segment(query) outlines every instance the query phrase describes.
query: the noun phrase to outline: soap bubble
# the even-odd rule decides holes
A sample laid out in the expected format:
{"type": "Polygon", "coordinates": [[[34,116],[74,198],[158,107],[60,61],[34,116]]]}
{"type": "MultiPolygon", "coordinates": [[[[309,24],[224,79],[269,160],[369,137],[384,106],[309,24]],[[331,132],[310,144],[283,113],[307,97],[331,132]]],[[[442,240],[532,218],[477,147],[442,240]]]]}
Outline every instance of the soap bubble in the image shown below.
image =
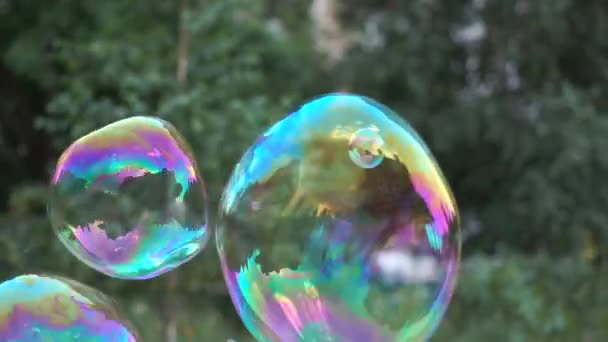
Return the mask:
{"type": "Polygon", "coordinates": [[[455,287],[461,244],[458,210],[450,189],[431,153],[412,128],[389,109],[369,99],[360,96],[335,94],[314,100],[271,127],[245,154],[236,167],[223,193],[216,241],[225,279],[234,304],[248,330],[260,341],[425,341],[431,336],[446,310],[455,287]]]}
{"type": "Polygon", "coordinates": [[[372,168],[377,166],[382,162],[383,158],[381,151],[382,146],[384,143],[377,130],[369,128],[363,128],[354,133],[351,137],[349,143],[349,154],[354,163],[363,168],[372,168]]]}
{"type": "Polygon", "coordinates": [[[74,281],[58,277],[31,275],[23,275],[0,284],[0,341],[88,341],[92,342],[99,341],[133,342],[137,340],[137,334],[129,324],[119,316],[111,300],[96,290],[74,281]]]}
{"type": "Polygon", "coordinates": [[[77,140],[60,156],[51,184],[52,193],[49,205],[49,214],[52,225],[60,241],[78,258],[89,266],[112,277],[128,279],[148,279],[172,270],[194,257],[205,245],[208,239],[207,216],[205,188],[190,148],[172,125],[165,121],[150,117],[132,117],[108,125],[77,140]]]}

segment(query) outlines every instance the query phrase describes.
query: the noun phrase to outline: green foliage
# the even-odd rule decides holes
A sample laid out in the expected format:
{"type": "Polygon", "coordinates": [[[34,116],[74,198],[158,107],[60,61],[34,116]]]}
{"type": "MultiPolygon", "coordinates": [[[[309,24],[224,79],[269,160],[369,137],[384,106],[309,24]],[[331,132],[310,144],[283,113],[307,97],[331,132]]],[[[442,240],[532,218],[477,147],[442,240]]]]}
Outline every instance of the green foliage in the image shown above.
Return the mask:
{"type": "MultiPolygon", "coordinates": [[[[601,290],[608,285],[602,260],[608,256],[608,190],[602,177],[608,170],[608,118],[604,112],[608,106],[607,1],[488,1],[387,1],[353,0],[338,13],[343,31],[357,37],[338,64],[329,68],[317,51],[307,2],[288,0],[191,0],[184,13],[176,1],[152,1],[0,0],[0,166],[0,280],[25,272],[57,273],[83,281],[117,297],[142,331],[145,342],[159,340],[167,276],[142,283],[119,281],[100,276],[77,261],[53,238],[46,216],[46,180],[60,152],[74,139],[109,122],[132,115],[156,115],[171,121],[192,145],[208,187],[212,217],[223,186],[240,155],[267,126],[316,94],[346,89],[371,96],[403,114],[430,145],[452,185],[462,211],[466,256],[457,295],[435,339],[441,341],[599,341],[608,339],[605,321],[608,299],[601,290]],[[175,74],[179,57],[180,14],[187,37],[187,80],[181,85],[175,74]],[[591,255],[593,267],[581,260],[581,254],[591,255]]],[[[178,329],[184,341],[248,340],[248,336],[229,302],[212,244],[197,259],[178,269],[178,329]]],[[[279,246],[273,253],[287,257],[291,246],[279,246]]]]}
{"type": "Polygon", "coordinates": [[[608,338],[605,322],[602,317],[606,317],[608,296],[602,289],[608,284],[608,278],[601,270],[583,266],[575,260],[550,258],[546,256],[503,256],[492,258],[477,256],[469,259],[464,265],[460,278],[459,289],[448,313],[449,318],[441,325],[436,338],[441,341],[544,341],[602,341],[608,338]]]}

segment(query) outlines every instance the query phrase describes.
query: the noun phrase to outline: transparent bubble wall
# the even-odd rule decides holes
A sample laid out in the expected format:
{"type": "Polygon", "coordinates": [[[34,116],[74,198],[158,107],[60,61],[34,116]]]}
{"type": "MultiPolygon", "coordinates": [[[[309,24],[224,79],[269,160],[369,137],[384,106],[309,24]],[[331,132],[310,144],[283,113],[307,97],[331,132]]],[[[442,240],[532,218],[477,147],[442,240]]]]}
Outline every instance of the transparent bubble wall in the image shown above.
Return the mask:
{"type": "Polygon", "coordinates": [[[208,239],[207,204],[204,184],[192,153],[186,142],[171,124],[161,119],[150,117],[131,117],[111,124],[88,134],[76,141],[61,155],[51,182],[51,198],[48,207],[51,223],[58,238],[72,254],[89,266],[112,277],[128,279],[148,279],[170,271],[191,259],[205,246],[208,239]]]}
{"type": "Polygon", "coordinates": [[[259,341],[425,341],[432,335],[445,312],[455,287],[460,254],[460,234],[458,210],[450,189],[435,160],[421,139],[408,124],[389,109],[367,98],[336,93],[311,101],[270,128],[247,151],[237,165],[223,193],[216,241],[226,282],[234,304],[246,327],[259,341]]]}
{"type": "Polygon", "coordinates": [[[0,341],[42,341],[133,342],[137,341],[137,334],[132,326],[119,315],[112,301],[99,291],[70,279],[44,275],[23,275],[0,284],[0,341]]]}

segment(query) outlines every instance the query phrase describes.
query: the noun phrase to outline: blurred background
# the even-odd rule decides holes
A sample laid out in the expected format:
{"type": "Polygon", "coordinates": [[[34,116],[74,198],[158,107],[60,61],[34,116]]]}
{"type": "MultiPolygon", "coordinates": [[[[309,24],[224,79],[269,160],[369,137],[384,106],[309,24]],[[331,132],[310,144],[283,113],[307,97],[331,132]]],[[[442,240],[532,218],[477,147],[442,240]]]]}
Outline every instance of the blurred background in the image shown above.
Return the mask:
{"type": "Polygon", "coordinates": [[[51,272],[76,279],[113,296],[140,331],[144,341],[251,341],[226,294],[213,242],[202,254],[175,272],[144,282],[114,280],[96,273],[77,261],[55,238],[46,216],[47,181],[59,155],[73,140],[105,124],[132,115],[157,115],[173,123],[188,139],[196,153],[210,196],[210,212],[215,215],[220,192],[238,158],[264,129],[310,99],[327,92],[348,91],[370,96],[396,110],[416,128],[431,148],[452,185],[462,213],[463,263],[455,299],[432,341],[608,341],[608,187],[604,178],[608,172],[608,96],[608,2],[604,0],[187,0],[162,1],[0,0],[0,281],[22,273],[51,272]]]}

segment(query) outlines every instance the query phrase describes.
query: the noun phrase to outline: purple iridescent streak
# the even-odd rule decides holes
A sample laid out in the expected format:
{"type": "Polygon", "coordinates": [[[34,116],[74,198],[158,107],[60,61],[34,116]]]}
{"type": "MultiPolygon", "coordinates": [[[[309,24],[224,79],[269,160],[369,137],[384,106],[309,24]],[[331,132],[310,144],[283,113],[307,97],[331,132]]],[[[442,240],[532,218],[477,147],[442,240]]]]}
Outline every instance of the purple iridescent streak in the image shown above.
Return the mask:
{"type": "Polygon", "coordinates": [[[102,132],[98,130],[78,140],[67,149],[58,161],[55,173],[52,179],[52,184],[58,184],[65,175],[66,171],[79,178],[87,180],[88,186],[109,179],[115,181],[117,186],[123,180],[128,177],[140,176],[147,173],[155,173],[165,169],[175,171],[177,181],[182,188],[179,196],[182,200],[190,184],[199,181],[194,160],[190,153],[181,146],[181,142],[169,124],[159,119],[146,117],[133,117],[116,123],[104,127],[102,132]]]}

